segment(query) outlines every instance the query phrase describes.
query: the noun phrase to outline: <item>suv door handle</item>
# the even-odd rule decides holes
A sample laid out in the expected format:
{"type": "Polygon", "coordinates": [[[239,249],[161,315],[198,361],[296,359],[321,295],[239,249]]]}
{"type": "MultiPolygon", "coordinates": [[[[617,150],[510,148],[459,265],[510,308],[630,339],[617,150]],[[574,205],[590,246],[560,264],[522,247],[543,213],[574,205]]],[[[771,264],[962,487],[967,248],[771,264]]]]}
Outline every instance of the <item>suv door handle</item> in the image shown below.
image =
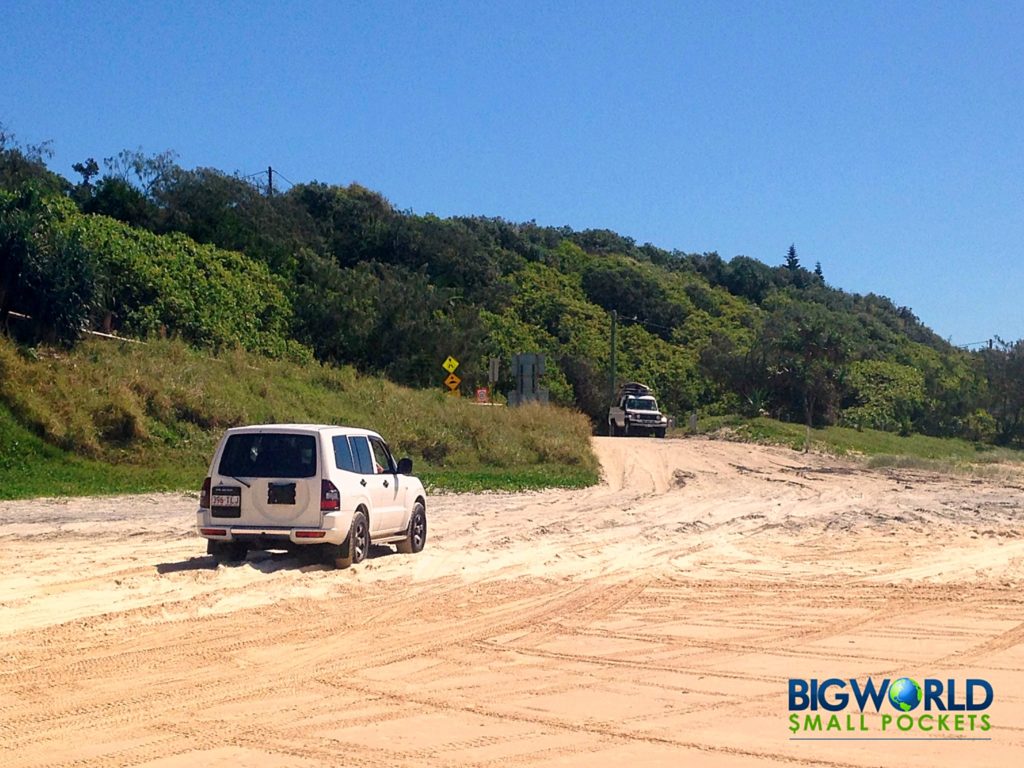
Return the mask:
{"type": "Polygon", "coordinates": [[[383,485],[385,488],[389,487],[389,482],[385,479],[383,483],[383,485]]]}
{"type": "Polygon", "coordinates": [[[367,485],[365,478],[360,480],[360,485],[364,487],[367,485]]]}

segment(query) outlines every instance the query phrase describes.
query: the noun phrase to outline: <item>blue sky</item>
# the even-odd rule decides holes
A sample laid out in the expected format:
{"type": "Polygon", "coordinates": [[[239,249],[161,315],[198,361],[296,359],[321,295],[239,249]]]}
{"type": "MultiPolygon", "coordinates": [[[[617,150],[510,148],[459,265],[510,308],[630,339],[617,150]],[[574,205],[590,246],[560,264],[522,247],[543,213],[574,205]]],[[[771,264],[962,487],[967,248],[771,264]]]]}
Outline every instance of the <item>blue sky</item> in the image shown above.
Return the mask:
{"type": "Polygon", "coordinates": [[[0,120],[25,143],[53,140],[52,169],[71,177],[71,164],[91,156],[99,160],[126,148],[177,152],[181,165],[253,173],[272,165],[288,181],[357,182],[381,192],[398,208],[441,215],[476,214],[583,228],[608,228],[667,249],[749,256],[778,265],[793,242],[807,267],[820,260],[828,283],[851,291],[880,293],[912,309],[941,335],[961,345],[992,337],[1023,338],[1024,238],[1024,4],[987,2],[429,3],[7,2],[0,9],[0,120]]]}

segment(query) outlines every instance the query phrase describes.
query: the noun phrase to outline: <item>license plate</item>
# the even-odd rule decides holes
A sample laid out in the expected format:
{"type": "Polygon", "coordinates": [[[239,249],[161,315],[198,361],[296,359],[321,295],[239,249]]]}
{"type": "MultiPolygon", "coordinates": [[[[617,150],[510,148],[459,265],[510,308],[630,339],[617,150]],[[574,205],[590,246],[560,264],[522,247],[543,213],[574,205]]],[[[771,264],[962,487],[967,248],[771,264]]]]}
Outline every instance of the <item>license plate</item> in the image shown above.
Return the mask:
{"type": "Polygon", "coordinates": [[[212,497],[212,505],[218,507],[239,507],[241,502],[240,495],[226,495],[214,494],[212,497]]]}

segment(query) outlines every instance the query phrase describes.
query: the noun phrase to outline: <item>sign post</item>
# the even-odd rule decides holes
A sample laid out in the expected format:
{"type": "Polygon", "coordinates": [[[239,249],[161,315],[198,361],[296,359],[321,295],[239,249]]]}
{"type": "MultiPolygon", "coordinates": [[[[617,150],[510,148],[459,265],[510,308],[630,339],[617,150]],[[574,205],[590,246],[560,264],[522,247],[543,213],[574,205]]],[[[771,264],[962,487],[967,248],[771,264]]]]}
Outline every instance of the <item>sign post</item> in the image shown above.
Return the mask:
{"type": "Polygon", "coordinates": [[[444,381],[444,383],[448,389],[447,394],[454,397],[459,397],[460,393],[458,388],[461,382],[461,378],[456,375],[455,372],[459,365],[459,361],[450,355],[449,355],[442,364],[442,368],[447,371],[449,375],[444,381]]]}

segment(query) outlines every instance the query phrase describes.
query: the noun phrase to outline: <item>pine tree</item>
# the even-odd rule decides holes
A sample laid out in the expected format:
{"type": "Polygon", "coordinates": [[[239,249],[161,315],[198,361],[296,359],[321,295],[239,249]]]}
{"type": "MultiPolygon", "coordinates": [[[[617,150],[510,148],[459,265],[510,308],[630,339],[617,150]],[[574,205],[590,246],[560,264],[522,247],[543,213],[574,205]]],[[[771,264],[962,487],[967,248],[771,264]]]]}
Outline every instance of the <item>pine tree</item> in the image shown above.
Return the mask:
{"type": "Polygon", "coordinates": [[[795,272],[800,268],[800,264],[795,247],[795,244],[791,244],[787,253],[785,266],[790,270],[795,272]]]}
{"type": "Polygon", "coordinates": [[[820,261],[815,262],[814,274],[820,282],[824,283],[824,279],[820,261]]]}

